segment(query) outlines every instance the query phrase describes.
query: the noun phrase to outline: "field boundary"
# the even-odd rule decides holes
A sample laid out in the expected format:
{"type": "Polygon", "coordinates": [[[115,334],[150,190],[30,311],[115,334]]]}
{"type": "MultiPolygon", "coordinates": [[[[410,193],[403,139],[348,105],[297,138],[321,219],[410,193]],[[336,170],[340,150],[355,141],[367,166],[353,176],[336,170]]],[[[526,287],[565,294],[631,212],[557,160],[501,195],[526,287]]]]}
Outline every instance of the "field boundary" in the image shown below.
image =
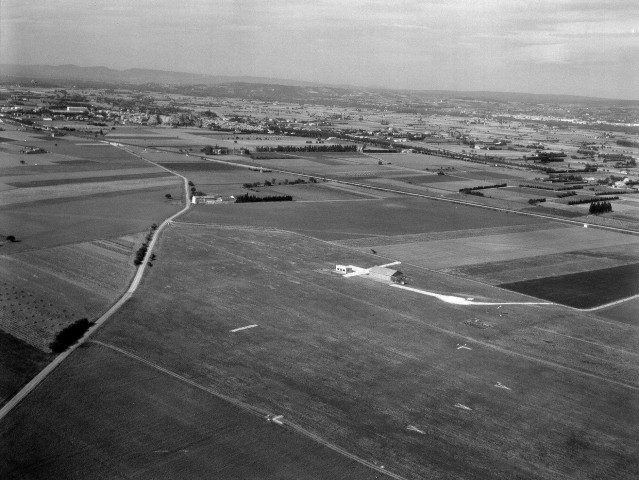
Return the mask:
{"type": "MultiPolygon", "coordinates": [[[[263,418],[271,418],[276,415],[264,409],[256,407],[214,390],[176,373],[153,362],[113,345],[97,340],[89,340],[89,342],[106,348],[144,364],[152,368],[227,402],[239,408],[244,411],[263,418]]],[[[347,451],[338,446],[327,441],[318,435],[311,432],[293,422],[284,418],[279,418],[276,423],[284,428],[288,427],[299,434],[308,438],[352,460],[397,480],[408,480],[403,477],[378,466],[347,451]]]]}

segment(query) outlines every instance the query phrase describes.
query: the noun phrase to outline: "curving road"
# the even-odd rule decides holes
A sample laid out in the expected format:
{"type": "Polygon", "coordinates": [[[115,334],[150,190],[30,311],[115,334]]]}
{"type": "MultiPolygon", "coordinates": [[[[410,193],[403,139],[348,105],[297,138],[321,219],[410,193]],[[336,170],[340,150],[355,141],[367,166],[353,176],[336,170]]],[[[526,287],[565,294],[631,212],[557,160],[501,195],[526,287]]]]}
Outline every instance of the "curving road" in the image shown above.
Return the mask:
{"type": "Polygon", "coordinates": [[[98,318],[92,326],[79,341],[58,356],[42,370],[28,383],[7,402],[0,410],[0,421],[28,395],[70,355],[92,335],[95,331],[127,302],[136,291],[142,279],[145,272],[154,247],[161,232],[172,220],[186,212],[190,208],[188,179],[180,174],[153,162],[126,148],[119,147],[128,153],[171,173],[183,179],[185,192],[185,204],[184,208],[175,214],[163,221],[161,225],[157,228],[149,245],[144,259],[138,269],[129,287],[119,300],[108,309],[103,315],[98,318]]]}

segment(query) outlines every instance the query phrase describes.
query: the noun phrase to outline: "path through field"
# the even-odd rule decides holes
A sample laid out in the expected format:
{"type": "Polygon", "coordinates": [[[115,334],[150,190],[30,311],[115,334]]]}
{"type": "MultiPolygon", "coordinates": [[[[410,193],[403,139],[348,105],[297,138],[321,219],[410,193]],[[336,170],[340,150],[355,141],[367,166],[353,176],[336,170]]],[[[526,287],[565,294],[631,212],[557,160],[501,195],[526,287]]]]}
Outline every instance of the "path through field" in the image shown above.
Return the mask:
{"type": "Polygon", "coordinates": [[[389,286],[402,289],[425,295],[434,297],[446,303],[458,305],[552,305],[552,302],[480,302],[469,299],[456,296],[439,294],[397,284],[392,284],[389,286]]]}

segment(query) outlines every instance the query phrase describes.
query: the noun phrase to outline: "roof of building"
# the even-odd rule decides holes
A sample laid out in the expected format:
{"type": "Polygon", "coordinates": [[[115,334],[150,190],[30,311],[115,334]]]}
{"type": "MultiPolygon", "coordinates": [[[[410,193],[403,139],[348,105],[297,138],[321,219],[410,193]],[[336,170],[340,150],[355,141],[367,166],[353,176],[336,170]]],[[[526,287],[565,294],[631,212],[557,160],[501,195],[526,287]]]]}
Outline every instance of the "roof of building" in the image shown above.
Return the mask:
{"type": "Polygon", "coordinates": [[[402,275],[402,272],[399,271],[394,269],[386,268],[388,267],[375,266],[370,269],[369,272],[372,273],[389,276],[402,275]]]}

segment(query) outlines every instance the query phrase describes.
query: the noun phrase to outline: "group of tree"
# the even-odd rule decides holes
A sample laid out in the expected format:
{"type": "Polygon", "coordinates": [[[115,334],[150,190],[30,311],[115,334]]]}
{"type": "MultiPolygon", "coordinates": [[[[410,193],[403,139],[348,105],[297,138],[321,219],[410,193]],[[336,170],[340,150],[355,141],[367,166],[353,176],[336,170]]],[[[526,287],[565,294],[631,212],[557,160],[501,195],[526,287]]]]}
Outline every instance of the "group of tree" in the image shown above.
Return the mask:
{"type": "Polygon", "coordinates": [[[69,325],[59,332],[54,339],[49,345],[50,348],[53,353],[61,353],[78,341],[93,324],[95,322],[89,322],[87,318],[82,318],[69,325]]]}
{"type": "Polygon", "coordinates": [[[541,203],[546,202],[546,198],[532,198],[528,200],[528,202],[529,204],[534,205],[538,203],[541,203]]]}
{"type": "Polygon", "coordinates": [[[293,199],[291,195],[268,196],[260,197],[246,193],[247,194],[237,196],[235,202],[236,203],[246,203],[269,202],[292,201],[293,199]]]}
{"type": "Polygon", "coordinates": [[[320,145],[306,144],[308,145],[279,145],[275,147],[269,146],[258,146],[254,148],[256,152],[357,152],[357,145],[353,144],[345,145],[340,144],[320,145]]]}
{"type": "Polygon", "coordinates": [[[612,205],[610,202],[606,201],[601,201],[603,202],[594,202],[590,204],[589,213],[592,214],[596,214],[612,212],[612,205]]]}
{"type": "Polygon", "coordinates": [[[470,192],[474,192],[478,190],[494,188],[500,188],[505,187],[507,186],[506,182],[501,184],[489,185],[485,186],[469,187],[463,188],[459,190],[460,193],[469,194],[473,194],[470,192]]]}
{"type": "Polygon", "coordinates": [[[574,205],[594,202],[597,203],[609,203],[609,201],[614,200],[618,200],[619,198],[618,196],[615,196],[611,197],[607,197],[601,198],[593,197],[583,198],[575,200],[568,201],[568,205],[574,205]]]}
{"type": "Polygon", "coordinates": [[[140,246],[136,253],[136,256],[134,260],[134,265],[138,266],[142,264],[145,258],[148,248],[149,244],[153,238],[154,232],[157,230],[158,226],[157,224],[153,224],[150,229],[145,238],[145,242],[140,246]]]}

